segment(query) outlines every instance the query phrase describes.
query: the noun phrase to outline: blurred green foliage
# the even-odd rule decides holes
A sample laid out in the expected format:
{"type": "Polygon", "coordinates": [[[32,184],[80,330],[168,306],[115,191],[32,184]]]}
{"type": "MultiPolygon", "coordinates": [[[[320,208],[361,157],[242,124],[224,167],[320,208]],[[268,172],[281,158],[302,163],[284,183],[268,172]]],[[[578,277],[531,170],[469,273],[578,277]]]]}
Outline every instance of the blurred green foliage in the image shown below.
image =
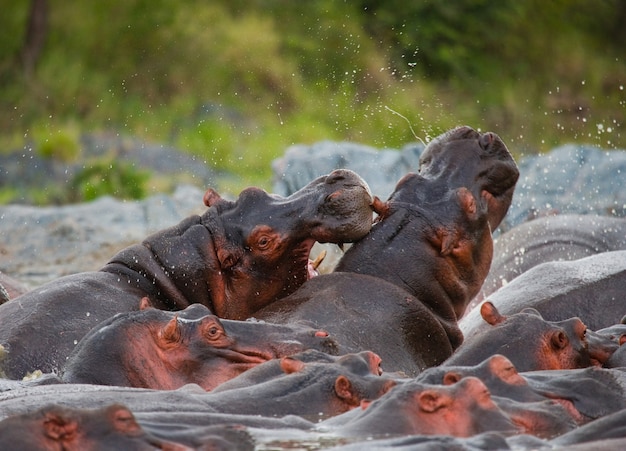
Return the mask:
{"type": "Polygon", "coordinates": [[[56,159],[65,163],[70,163],[76,161],[81,153],[80,134],[80,130],[76,124],[67,124],[63,127],[55,130],[50,130],[49,127],[44,127],[45,124],[39,123],[32,130],[31,134],[34,140],[34,146],[38,153],[43,157],[56,159]]]}
{"type": "Polygon", "coordinates": [[[32,74],[25,69],[19,58],[27,38],[26,30],[31,0],[0,0],[0,106],[0,152],[8,150],[21,141],[42,143],[46,153],[72,159],[73,124],[81,131],[108,130],[171,144],[202,157],[212,167],[237,174],[242,187],[253,183],[268,188],[271,176],[270,162],[292,144],[326,139],[359,141],[378,147],[399,147],[418,138],[425,141],[446,129],[464,123],[501,134],[514,153],[543,151],[565,142],[585,142],[607,147],[626,147],[624,124],[626,69],[623,52],[626,41],[626,2],[619,0],[592,2],[584,0],[470,0],[444,1],[362,0],[353,1],[227,0],[173,2],[168,0],[110,0],[106,2],[72,2],[48,0],[48,21],[43,47],[32,74]]]}
{"type": "Polygon", "coordinates": [[[73,195],[70,200],[74,202],[81,202],[93,200],[104,195],[109,195],[120,198],[127,199],[140,199],[145,197],[147,191],[146,187],[146,183],[149,177],[149,173],[135,168],[132,164],[123,162],[102,160],[91,163],[75,175],[72,181],[73,195]]]}

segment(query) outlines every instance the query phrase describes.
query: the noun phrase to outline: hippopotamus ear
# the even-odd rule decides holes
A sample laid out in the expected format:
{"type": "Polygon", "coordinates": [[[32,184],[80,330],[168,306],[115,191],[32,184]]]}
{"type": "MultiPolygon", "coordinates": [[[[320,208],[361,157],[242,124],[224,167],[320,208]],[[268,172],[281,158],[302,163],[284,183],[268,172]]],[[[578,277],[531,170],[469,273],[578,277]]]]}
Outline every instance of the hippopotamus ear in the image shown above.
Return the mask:
{"type": "Polygon", "coordinates": [[[168,347],[179,342],[180,342],[182,335],[178,321],[178,315],[177,315],[169,321],[166,326],[161,329],[158,334],[158,342],[161,347],[168,347]]]}
{"type": "Polygon", "coordinates": [[[432,413],[450,404],[450,399],[442,393],[435,390],[429,390],[425,390],[419,393],[417,397],[417,403],[422,411],[429,413],[432,413]]]}
{"type": "Polygon", "coordinates": [[[569,343],[569,339],[565,331],[561,330],[555,330],[550,332],[551,336],[550,337],[550,341],[554,349],[559,350],[565,349],[569,343]]]}
{"type": "Polygon", "coordinates": [[[282,370],[285,374],[290,374],[302,371],[305,367],[305,364],[301,361],[294,359],[290,357],[284,357],[280,359],[280,366],[282,370]]]}
{"type": "Polygon", "coordinates": [[[501,323],[505,321],[507,317],[501,314],[497,309],[494,304],[489,301],[485,301],[480,308],[480,313],[483,319],[489,324],[493,326],[501,323]]]}
{"type": "Polygon", "coordinates": [[[463,377],[460,373],[453,371],[449,371],[444,374],[443,379],[442,381],[443,385],[453,385],[461,380],[463,377]]]}
{"type": "Polygon", "coordinates": [[[235,203],[224,199],[220,196],[218,192],[211,188],[208,188],[203,197],[203,202],[207,207],[211,207],[219,203],[227,205],[235,205],[235,203]]]}
{"type": "Polygon", "coordinates": [[[348,378],[343,375],[339,375],[335,381],[335,391],[338,397],[351,406],[356,407],[360,405],[360,400],[356,394],[353,389],[352,384],[348,378]]]}
{"type": "Polygon", "coordinates": [[[130,410],[124,406],[119,404],[113,404],[107,409],[107,413],[115,429],[121,433],[130,435],[135,434],[141,431],[141,427],[139,426],[130,410]]]}
{"type": "Polygon", "coordinates": [[[209,207],[216,203],[222,199],[220,195],[214,189],[210,188],[208,188],[203,197],[203,201],[206,206],[209,207]]]}
{"type": "Polygon", "coordinates": [[[385,218],[389,213],[389,202],[384,202],[376,196],[374,196],[371,206],[373,211],[378,215],[375,221],[377,222],[385,218]]]}
{"type": "Polygon", "coordinates": [[[143,311],[144,310],[150,308],[154,308],[154,307],[152,303],[149,298],[150,297],[145,296],[141,298],[139,306],[139,310],[143,311]]]}
{"type": "Polygon", "coordinates": [[[476,216],[477,209],[477,205],[476,200],[474,196],[468,188],[464,187],[460,187],[456,192],[459,202],[461,209],[465,212],[468,217],[472,218],[476,216]]]}

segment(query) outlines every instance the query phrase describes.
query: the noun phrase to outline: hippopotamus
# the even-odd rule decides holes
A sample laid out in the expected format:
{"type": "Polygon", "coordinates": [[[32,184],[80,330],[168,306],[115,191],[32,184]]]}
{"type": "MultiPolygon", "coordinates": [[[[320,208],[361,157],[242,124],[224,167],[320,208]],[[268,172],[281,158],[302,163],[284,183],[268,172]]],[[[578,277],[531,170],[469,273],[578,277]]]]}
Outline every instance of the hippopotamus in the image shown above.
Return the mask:
{"type": "Polygon", "coordinates": [[[0,306],[0,343],[8,348],[9,355],[2,364],[7,377],[20,378],[28,371],[38,369],[47,373],[60,369],[73,348],[86,333],[100,322],[120,312],[138,310],[139,300],[146,296],[155,307],[166,310],[180,310],[193,303],[203,304],[219,317],[229,319],[246,319],[258,309],[296,290],[311,275],[308,261],[309,251],[315,242],[343,243],[360,239],[370,230],[372,223],[372,198],[364,181],[352,171],[338,170],[315,180],[297,192],[285,198],[268,194],[259,188],[246,188],[235,201],[223,200],[216,191],[208,189],[203,201],[209,208],[202,216],[194,215],[119,252],[101,270],[70,275],[45,284],[0,306]]]}
{"type": "Polygon", "coordinates": [[[62,380],[66,382],[135,387],[169,390],[175,389],[189,383],[195,383],[207,391],[253,367],[269,360],[287,356],[308,349],[317,349],[331,353],[336,352],[336,345],[326,332],[314,329],[301,324],[278,325],[253,321],[225,320],[211,314],[208,308],[201,304],[193,304],[183,310],[175,312],[157,309],[146,306],[141,311],[120,313],[98,325],[82,339],[70,356],[62,372],[62,380]]]}
{"type": "Polygon", "coordinates": [[[489,327],[467,338],[463,343],[442,365],[476,365],[492,355],[501,354],[510,359],[519,371],[582,368],[591,365],[594,351],[590,350],[586,337],[587,329],[584,323],[576,317],[556,322],[545,320],[536,309],[527,308],[516,314],[506,316],[501,314],[491,302],[485,301],[480,308],[481,315],[489,327]]]}
{"type": "MultiPolygon", "coordinates": [[[[374,353],[369,351],[365,351],[355,354],[334,355],[313,349],[309,349],[289,356],[290,361],[294,360],[298,361],[293,365],[305,365],[309,363],[335,363],[349,367],[352,371],[361,374],[367,374],[382,375],[381,358],[374,353]]],[[[272,359],[250,369],[234,378],[219,385],[211,392],[214,394],[233,389],[249,387],[257,384],[266,383],[277,378],[281,378],[290,373],[285,370],[285,359],[272,359]]]]}
{"type": "MultiPolygon", "coordinates": [[[[547,321],[557,321],[573,316],[578,316],[590,330],[594,331],[614,325],[626,312],[626,298],[623,294],[626,287],[626,251],[610,251],[572,261],[546,262],[533,267],[490,295],[488,299],[504,315],[510,315],[519,312],[525,308],[535,308],[547,321]]],[[[460,320],[459,325],[466,337],[486,327],[478,309],[474,308],[460,320]]]]}
{"type": "Polygon", "coordinates": [[[606,360],[601,364],[607,368],[617,368],[626,367],[626,347],[622,345],[626,344],[626,317],[623,317],[620,323],[595,331],[595,336],[607,341],[613,345],[612,351],[606,360]]]}
{"type": "Polygon", "coordinates": [[[478,291],[489,269],[492,255],[492,230],[498,226],[509,207],[519,173],[516,164],[501,139],[493,133],[479,133],[468,127],[459,127],[433,139],[422,153],[419,173],[410,173],[402,178],[387,201],[374,200],[374,208],[379,215],[369,234],[348,249],[331,274],[324,274],[308,281],[296,292],[258,311],[254,316],[265,321],[286,323],[303,318],[329,331],[347,351],[371,350],[381,356],[386,371],[402,371],[411,376],[425,368],[443,362],[463,340],[457,321],[470,301],[478,291]]]}
{"type": "Polygon", "coordinates": [[[417,377],[419,381],[430,384],[453,384],[468,376],[477,377],[486,385],[496,401],[500,398],[508,398],[523,403],[533,403],[551,401],[557,403],[565,408],[563,415],[564,420],[573,421],[580,425],[620,410],[626,408],[626,393],[625,389],[626,373],[597,367],[589,367],[581,369],[553,370],[544,370],[519,373],[511,360],[500,354],[496,354],[475,365],[443,365],[427,369],[417,377]]]}
{"type": "Polygon", "coordinates": [[[372,370],[372,362],[380,359],[374,354],[368,351],[357,354],[348,354],[337,358],[332,362],[303,362],[295,357],[286,357],[257,366],[258,371],[267,365],[272,370],[276,361],[282,373],[261,383],[214,391],[204,398],[212,408],[221,413],[260,415],[277,417],[287,415],[297,415],[312,421],[317,421],[340,414],[359,407],[362,402],[370,402],[383,396],[397,385],[397,381],[393,378],[372,370]]]}
{"type": "Polygon", "coordinates": [[[162,440],[144,431],[127,408],[120,404],[112,404],[98,409],[75,409],[54,405],[47,405],[34,412],[13,416],[0,421],[0,449],[25,450],[92,450],[117,449],[143,451],[155,450],[178,451],[191,451],[191,448],[181,444],[162,440]]]}
{"type": "MultiPolygon", "coordinates": [[[[347,437],[365,435],[371,438],[399,435],[450,435],[458,437],[467,437],[487,431],[498,431],[510,434],[521,433],[522,429],[504,412],[495,405],[487,388],[477,377],[467,377],[452,385],[431,385],[412,380],[398,386],[384,396],[370,404],[358,416],[351,416],[350,420],[341,426],[330,429],[334,434],[347,437]]],[[[323,421],[317,428],[324,431],[325,425],[323,421]]]]}
{"type": "Polygon", "coordinates": [[[360,406],[362,401],[372,401],[382,396],[397,385],[397,380],[380,373],[377,363],[381,360],[370,351],[357,354],[348,354],[329,361],[300,361],[296,356],[277,359],[262,363],[257,369],[269,364],[272,372],[275,365],[279,367],[281,373],[262,382],[208,393],[196,384],[188,384],[176,390],[165,391],[124,387],[67,383],[44,385],[17,386],[1,394],[0,417],[30,412],[53,400],[76,409],[122,401],[132,412],[157,415],[174,410],[189,413],[213,413],[275,417],[287,415],[298,415],[315,421],[342,413],[360,406]]]}
{"type": "Polygon", "coordinates": [[[538,218],[518,225],[494,239],[494,254],[491,269],[480,291],[467,309],[473,308],[495,291],[529,269],[541,263],[552,261],[571,261],[604,252],[619,250],[626,250],[626,219],[592,215],[563,214],[538,218]]]}

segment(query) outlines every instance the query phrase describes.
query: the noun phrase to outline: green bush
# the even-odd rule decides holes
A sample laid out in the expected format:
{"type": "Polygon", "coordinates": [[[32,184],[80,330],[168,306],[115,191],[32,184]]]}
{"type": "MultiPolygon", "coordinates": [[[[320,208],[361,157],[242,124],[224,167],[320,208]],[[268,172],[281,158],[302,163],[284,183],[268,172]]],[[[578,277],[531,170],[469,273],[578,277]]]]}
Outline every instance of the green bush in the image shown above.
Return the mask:
{"type": "Polygon", "coordinates": [[[45,158],[55,159],[67,163],[72,162],[77,160],[81,153],[80,134],[78,127],[73,124],[52,130],[52,126],[35,129],[32,134],[36,151],[39,155],[45,158]]]}
{"type": "Polygon", "coordinates": [[[109,195],[119,198],[128,199],[140,199],[145,197],[147,193],[146,184],[149,178],[149,172],[138,170],[131,164],[117,161],[98,161],[93,163],[78,173],[73,179],[71,185],[74,195],[73,201],[89,201],[95,199],[100,196],[109,195]]]}

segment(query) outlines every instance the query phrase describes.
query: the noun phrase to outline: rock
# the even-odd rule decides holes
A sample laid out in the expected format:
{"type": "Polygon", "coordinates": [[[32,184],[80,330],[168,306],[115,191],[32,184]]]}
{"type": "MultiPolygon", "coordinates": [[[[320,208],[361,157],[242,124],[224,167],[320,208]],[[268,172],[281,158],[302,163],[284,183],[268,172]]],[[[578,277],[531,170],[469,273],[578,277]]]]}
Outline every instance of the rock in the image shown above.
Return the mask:
{"type": "Polygon", "coordinates": [[[386,149],[380,150],[364,145],[348,142],[342,142],[323,141],[310,145],[295,145],[288,148],[283,157],[275,160],[272,164],[274,175],[273,191],[278,194],[287,196],[295,192],[317,177],[339,168],[351,169],[360,175],[368,184],[373,194],[385,199],[389,196],[395,187],[397,180],[408,172],[416,172],[419,167],[419,157],[424,146],[419,143],[408,144],[400,150],[386,149]]]}
{"type": "MultiPolygon", "coordinates": [[[[626,150],[609,150],[583,145],[563,145],[546,154],[516,158],[520,171],[520,178],[516,188],[512,204],[499,230],[503,231],[534,217],[547,214],[562,213],[594,214],[616,216],[626,216],[626,191],[622,190],[623,178],[626,174],[626,150]]],[[[274,191],[283,195],[291,194],[317,176],[336,168],[343,167],[349,168],[360,174],[369,184],[373,193],[382,199],[386,199],[401,176],[410,171],[417,171],[419,167],[419,156],[423,148],[421,144],[410,144],[399,150],[387,149],[378,151],[370,147],[352,143],[323,141],[312,145],[296,145],[289,148],[283,157],[273,161],[274,191]]]]}
{"type": "Polygon", "coordinates": [[[177,224],[181,219],[194,213],[202,213],[205,208],[202,199],[204,191],[190,186],[181,186],[170,196],[161,194],[152,196],[140,201],[125,201],[106,196],[92,202],[54,207],[36,207],[20,205],[0,206],[0,270],[24,283],[31,288],[61,276],[78,272],[96,270],[102,266],[119,250],[129,245],[140,241],[153,232],[177,224]]]}
{"type": "Polygon", "coordinates": [[[608,150],[590,146],[565,145],[556,148],[546,154],[526,156],[518,161],[520,175],[512,205],[507,215],[507,220],[510,225],[516,225],[535,216],[553,213],[570,213],[618,216],[626,216],[626,193],[623,189],[624,177],[626,177],[626,150],[608,150]]]}
{"type": "Polygon", "coordinates": [[[16,199],[11,200],[12,203],[29,204],[35,203],[32,191],[48,190],[66,202],[62,193],[75,189],[72,185],[76,176],[86,169],[90,168],[98,161],[119,161],[130,165],[138,171],[146,171],[153,175],[159,177],[160,181],[169,180],[171,184],[192,183],[199,187],[217,186],[217,173],[210,168],[206,161],[202,161],[197,157],[180,151],[167,145],[145,142],[135,138],[123,137],[114,133],[83,134],[80,139],[80,152],[75,161],[66,162],[40,156],[37,150],[31,146],[12,152],[0,154],[0,188],[8,188],[19,193],[16,199]]]}

